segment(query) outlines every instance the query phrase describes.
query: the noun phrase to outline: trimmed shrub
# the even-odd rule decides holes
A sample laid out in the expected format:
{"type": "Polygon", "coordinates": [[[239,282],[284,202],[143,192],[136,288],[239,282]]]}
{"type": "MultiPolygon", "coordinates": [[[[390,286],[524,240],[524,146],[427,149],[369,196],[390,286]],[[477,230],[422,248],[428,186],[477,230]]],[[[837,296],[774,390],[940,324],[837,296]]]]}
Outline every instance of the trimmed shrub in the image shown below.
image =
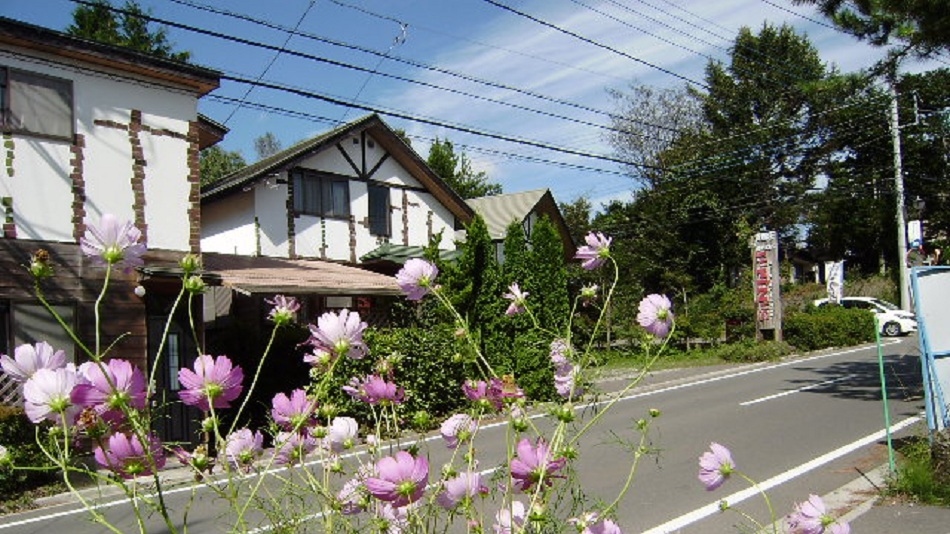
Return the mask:
{"type": "Polygon", "coordinates": [[[722,345],[709,350],[713,354],[725,361],[732,362],[741,362],[745,363],[775,360],[793,353],[795,349],[788,342],[776,341],[757,342],[749,339],[734,343],[722,345]]]}
{"type": "Polygon", "coordinates": [[[819,308],[810,307],[804,312],[790,313],[786,316],[784,324],[784,336],[786,341],[800,350],[807,351],[826,348],[856,345],[873,341],[875,337],[875,327],[873,315],[865,310],[848,309],[838,306],[824,306],[819,308]]]}
{"type": "Polygon", "coordinates": [[[325,399],[344,408],[344,412],[358,419],[362,427],[373,423],[372,410],[366,403],[354,401],[340,388],[348,383],[351,377],[362,377],[367,374],[376,373],[404,388],[406,392],[405,402],[394,407],[405,424],[410,424],[416,412],[426,412],[435,424],[462,407],[465,398],[461,393],[461,384],[467,378],[476,376],[474,365],[466,355],[465,347],[455,336],[454,325],[436,325],[426,328],[377,328],[366,331],[364,338],[371,351],[370,355],[360,360],[344,358],[338,362],[333,382],[327,385],[325,399]],[[392,376],[388,376],[388,369],[380,369],[380,361],[392,362],[392,376]]]}
{"type": "MultiPolygon", "coordinates": [[[[44,468],[53,466],[42,452],[36,442],[36,426],[29,421],[21,408],[17,408],[6,406],[0,406],[0,435],[14,465],[44,468]]],[[[13,496],[50,483],[57,480],[59,472],[55,471],[8,469],[0,469],[0,495],[13,496]]],[[[40,431],[45,432],[41,426],[40,431]]]]}

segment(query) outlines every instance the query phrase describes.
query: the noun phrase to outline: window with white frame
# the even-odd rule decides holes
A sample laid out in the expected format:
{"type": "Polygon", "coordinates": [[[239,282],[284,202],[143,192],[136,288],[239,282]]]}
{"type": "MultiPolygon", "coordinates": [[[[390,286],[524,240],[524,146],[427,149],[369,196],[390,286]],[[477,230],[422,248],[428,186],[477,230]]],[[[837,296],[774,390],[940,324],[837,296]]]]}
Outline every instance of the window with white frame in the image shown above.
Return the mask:
{"type": "Polygon", "coordinates": [[[73,90],[72,81],[6,67],[0,67],[0,121],[4,132],[19,133],[56,138],[71,139],[73,134],[73,90]]]}
{"type": "Polygon", "coordinates": [[[293,178],[293,203],[295,213],[328,217],[346,217],[350,215],[349,196],[349,180],[344,177],[339,177],[305,169],[296,169],[290,172],[293,178]]]}
{"type": "Polygon", "coordinates": [[[390,223],[390,189],[382,185],[371,183],[368,186],[368,192],[369,214],[368,219],[370,234],[380,236],[391,236],[390,223]]]}

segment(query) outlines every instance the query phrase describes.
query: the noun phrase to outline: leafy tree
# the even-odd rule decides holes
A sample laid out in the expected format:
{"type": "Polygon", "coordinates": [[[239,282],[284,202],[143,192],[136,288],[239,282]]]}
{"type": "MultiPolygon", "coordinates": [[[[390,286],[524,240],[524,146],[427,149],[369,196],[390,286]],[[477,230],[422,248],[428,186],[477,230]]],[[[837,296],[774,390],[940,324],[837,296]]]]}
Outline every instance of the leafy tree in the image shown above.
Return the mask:
{"type": "MultiPolygon", "coordinates": [[[[823,111],[835,105],[840,92],[832,82],[836,73],[828,72],[811,43],[788,26],[765,26],[756,34],[746,27],[739,31],[728,64],[712,61],[706,66],[706,90],[692,93],[701,107],[701,119],[674,136],[667,145],[644,149],[633,145],[629,150],[643,152],[642,157],[663,164],[662,172],[646,176],[649,188],[638,192],[630,206],[614,205],[595,228],[616,230],[619,248],[627,248],[624,258],[650,291],[704,291],[718,282],[727,283],[749,262],[748,237],[762,227],[777,230],[786,246],[794,245],[803,222],[801,205],[805,192],[813,187],[828,156],[823,140],[828,134],[828,125],[821,120],[823,111]]],[[[624,103],[626,111],[650,108],[634,101],[651,93],[640,90],[624,103]]]]}
{"type": "Polygon", "coordinates": [[[608,93],[617,111],[612,115],[613,130],[607,137],[617,157],[630,162],[626,169],[629,174],[643,184],[654,184],[662,175],[667,149],[685,132],[702,131],[705,127],[700,100],[697,95],[684,87],[664,88],[632,84],[624,91],[609,88],[608,93]]]}
{"type": "Polygon", "coordinates": [[[74,36],[132,49],[141,52],[176,61],[186,62],[190,57],[190,51],[173,51],[173,44],[168,41],[167,30],[162,26],[153,31],[148,28],[148,21],[144,17],[149,15],[151,11],[145,11],[135,0],[127,0],[120,11],[113,10],[110,0],[93,0],[93,6],[81,5],[73,10],[73,23],[66,29],[66,33],[74,36]]]}
{"type": "Polygon", "coordinates": [[[897,41],[919,56],[927,57],[950,51],[950,11],[945,0],[792,0],[797,4],[806,4],[817,5],[820,11],[844,31],[878,46],[887,46],[897,41]]]}
{"type": "Polygon", "coordinates": [[[471,166],[471,162],[464,152],[456,153],[452,142],[447,139],[443,140],[436,138],[430,148],[427,163],[433,171],[437,174],[464,199],[500,194],[503,190],[500,184],[489,182],[485,171],[475,172],[471,166]]]}
{"type": "Polygon", "coordinates": [[[218,146],[214,145],[201,151],[200,156],[200,182],[202,186],[215,182],[220,178],[236,171],[246,166],[246,162],[239,151],[231,151],[225,150],[218,146]]]}
{"type": "Polygon", "coordinates": [[[271,132],[266,132],[266,133],[254,139],[254,147],[259,160],[266,158],[278,153],[282,150],[282,145],[279,139],[271,132]]]}
{"type": "Polygon", "coordinates": [[[562,331],[570,310],[567,288],[567,274],[564,262],[564,251],[560,236],[555,226],[547,216],[542,216],[535,222],[531,237],[531,246],[528,257],[528,263],[532,274],[526,286],[532,293],[531,301],[535,303],[536,315],[540,326],[547,331],[562,331]]]}
{"type": "Polygon", "coordinates": [[[567,226],[570,234],[575,244],[580,244],[584,242],[584,238],[591,229],[591,223],[592,205],[588,197],[582,195],[576,198],[573,202],[567,203],[563,202],[559,203],[559,208],[567,226]]]}

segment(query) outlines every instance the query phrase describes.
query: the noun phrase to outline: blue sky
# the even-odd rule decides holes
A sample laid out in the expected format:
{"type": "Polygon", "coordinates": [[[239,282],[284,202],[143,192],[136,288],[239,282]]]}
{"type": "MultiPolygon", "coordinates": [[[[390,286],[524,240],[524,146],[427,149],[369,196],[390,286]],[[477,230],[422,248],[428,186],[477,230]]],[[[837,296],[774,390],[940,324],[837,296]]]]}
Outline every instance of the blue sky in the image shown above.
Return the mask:
{"type": "MultiPolygon", "coordinates": [[[[793,6],[789,0],[507,0],[499,2],[549,24],[543,25],[484,0],[139,0],[156,17],[321,58],[338,64],[268,50],[170,26],[168,35],[177,48],[192,52],[192,62],[219,70],[230,76],[286,86],[379,110],[388,123],[413,135],[413,146],[424,158],[433,137],[448,138],[469,156],[474,166],[511,192],[550,187],[558,201],[571,201],[583,194],[598,204],[610,198],[628,198],[635,183],[614,163],[466,133],[439,125],[444,124],[589,154],[612,156],[601,126],[609,123],[604,113],[615,112],[606,88],[622,89],[633,82],[661,87],[682,86],[692,80],[701,82],[708,57],[728,62],[728,49],[739,28],[786,23],[807,34],[825,61],[845,72],[867,67],[883,53],[831,29],[811,7],[793,6]],[[430,119],[436,126],[399,118],[387,113],[430,119]],[[308,36],[289,36],[282,28],[296,28],[308,36]],[[211,11],[223,9],[244,19],[211,11]]],[[[221,147],[240,151],[250,163],[256,158],[252,140],[268,131],[274,133],[285,147],[367,113],[361,110],[269,89],[223,80],[221,88],[201,102],[200,111],[231,128],[221,147]]],[[[76,4],[68,0],[4,1],[0,5],[1,15],[59,30],[67,28],[76,4]]],[[[910,65],[908,70],[923,70],[924,65],[910,65]]]]}

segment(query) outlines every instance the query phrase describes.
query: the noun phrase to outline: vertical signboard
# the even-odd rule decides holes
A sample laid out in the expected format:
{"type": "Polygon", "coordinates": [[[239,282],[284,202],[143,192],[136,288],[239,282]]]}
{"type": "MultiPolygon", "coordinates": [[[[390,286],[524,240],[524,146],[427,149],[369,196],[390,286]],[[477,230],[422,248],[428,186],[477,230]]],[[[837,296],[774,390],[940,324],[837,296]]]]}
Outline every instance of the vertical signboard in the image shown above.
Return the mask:
{"type": "Polygon", "coordinates": [[[928,425],[931,431],[939,431],[950,427],[950,331],[947,327],[950,322],[950,267],[914,267],[911,272],[911,287],[919,331],[918,340],[921,351],[921,368],[928,425]]]}
{"type": "Polygon", "coordinates": [[[761,339],[782,340],[782,310],[780,290],[780,280],[777,232],[759,232],[754,236],[753,249],[753,280],[756,316],[757,336],[761,339]]]}
{"type": "Polygon", "coordinates": [[[840,304],[841,298],[843,295],[844,271],[844,260],[837,262],[825,261],[825,272],[827,292],[829,301],[835,302],[840,304]]]}

